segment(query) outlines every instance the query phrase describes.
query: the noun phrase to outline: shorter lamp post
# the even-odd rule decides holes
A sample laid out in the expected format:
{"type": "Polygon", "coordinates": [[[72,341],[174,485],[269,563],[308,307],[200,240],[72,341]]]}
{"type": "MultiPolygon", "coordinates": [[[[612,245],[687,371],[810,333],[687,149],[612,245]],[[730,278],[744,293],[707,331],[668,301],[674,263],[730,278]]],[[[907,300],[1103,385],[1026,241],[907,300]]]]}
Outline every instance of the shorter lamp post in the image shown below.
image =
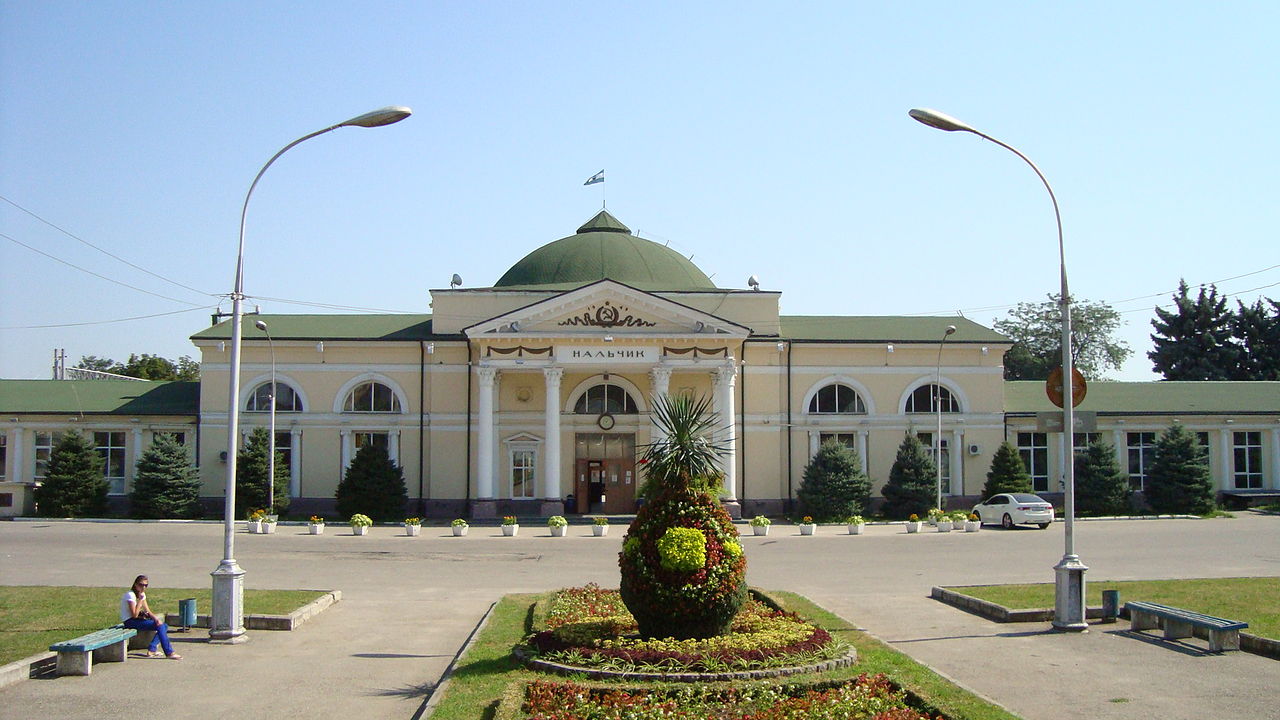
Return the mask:
{"type": "Polygon", "coordinates": [[[264,320],[257,320],[254,326],[266,335],[269,347],[271,362],[270,389],[269,437],[267,471],[267,512],[274,515],[274,488],[277,396],[276,371],[276,363],[273,340],[264,320]]]}
{"type": "Polygon", "coordinates": [[[947,338],[956,332],[956,326],[948,325],[939,344],[937,361],[935,368],[935,379],[933,395],[936,415],[937,433],[935,440],[936,488],[936,502],[935,507],[942,509],[942,464],[941,460],[942,438],[942,406],[941,399],[940,366],[942,351],[947,338]]]}

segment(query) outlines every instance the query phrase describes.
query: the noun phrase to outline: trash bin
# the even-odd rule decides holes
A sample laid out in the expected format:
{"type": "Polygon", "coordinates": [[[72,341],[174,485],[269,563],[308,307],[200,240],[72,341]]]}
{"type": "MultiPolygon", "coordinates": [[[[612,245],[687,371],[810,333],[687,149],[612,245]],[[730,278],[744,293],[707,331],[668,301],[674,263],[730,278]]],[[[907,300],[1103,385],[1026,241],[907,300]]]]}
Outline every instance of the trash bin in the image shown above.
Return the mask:
{"type": "Polygon", "coordinates": [[[178,604],[179,612],[179,623],[182,631],[189,631],[191,627],[196,626],[197,612],[197,604],[195,598],[180,599],[178,604]]]}
{"type": "Polygon", "coordinates": [[[1119,613],[1120,599],[1120,592],[1117,590],[1102,590],[1102,622],[1107,623],[1114,623],[1119,613]]]}

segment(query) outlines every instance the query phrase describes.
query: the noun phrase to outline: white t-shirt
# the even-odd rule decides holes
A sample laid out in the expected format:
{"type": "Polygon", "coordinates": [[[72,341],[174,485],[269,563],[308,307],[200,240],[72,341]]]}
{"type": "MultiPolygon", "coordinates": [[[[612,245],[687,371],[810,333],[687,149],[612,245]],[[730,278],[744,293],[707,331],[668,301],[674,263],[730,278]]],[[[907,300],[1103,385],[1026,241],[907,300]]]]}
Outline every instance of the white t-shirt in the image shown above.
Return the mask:
{"type": "Polygon", "coordinates": [[[127,620],[135,616],[131,613],[130,604],[134,604],[141,603],[146,597],[144,593],[139,597],[131,590],[125,592],[122,597],[120,609],[121,621],[127,620]]]}

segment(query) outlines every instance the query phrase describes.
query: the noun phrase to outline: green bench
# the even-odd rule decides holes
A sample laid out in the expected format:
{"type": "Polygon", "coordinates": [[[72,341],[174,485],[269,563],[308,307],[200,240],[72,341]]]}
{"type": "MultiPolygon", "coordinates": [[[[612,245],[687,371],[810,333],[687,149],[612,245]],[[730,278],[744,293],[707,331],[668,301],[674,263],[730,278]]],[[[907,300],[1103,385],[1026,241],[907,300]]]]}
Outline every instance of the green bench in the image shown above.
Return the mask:
{"type": "Polygon", "coordinates": [[[1145,601],[1133,601],[1125,603],[1125,610],[1129,613],[1132,631],[1156,629],[1163,620],[1164,639],[1179,639],[1193,636],[1193,628],[1198,627],[1206,630],[1211,653],[1240,649],[1239,630],[1249,627],[1247,622],[1229,620],[1187,610],[1145,601]]]}
{"type": "Polygon", "coordinates": [[[94,632],[83,636],[51,645],[49,649],[57,653],[56,675],[90,675],[93,662],[124,662],[127,657],[129,641],[138,634],[137,630],[117,625],[112,627],[94,632]]]}

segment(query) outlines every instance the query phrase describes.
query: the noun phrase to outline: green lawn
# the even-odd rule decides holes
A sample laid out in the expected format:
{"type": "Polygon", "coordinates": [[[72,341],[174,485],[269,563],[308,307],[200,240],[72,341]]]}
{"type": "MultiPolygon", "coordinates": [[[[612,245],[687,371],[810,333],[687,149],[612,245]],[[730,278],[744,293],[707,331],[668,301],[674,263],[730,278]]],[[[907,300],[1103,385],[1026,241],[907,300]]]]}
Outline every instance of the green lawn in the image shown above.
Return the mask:
{"type": "MultiPolygon", "coordinates": [[[[1102,590],[1119,590],[1121,603],[1131,600],[1149,601],[1191,610],[1228,619],[1246,621],[1250,626],[1246,632],[1273,639],[1280,639],[1280,577],[1143,581],[1105,581],[1091,580],[1087,582],[1087,605],[1100,606],[1102,590]]],[[[953,587],[949,589],[1013,609],[1054,607],[1054,584],[1027,584],[962,587],[953,587]]]]}
{"type": "MultiPolygon", "coordinates": [[[[511,658],[511,649],[532,629],[535,602],[548,595],[508,595],[499,602],[488,623],[466,655],[459,662],[449,685],[433,716],[433,720],[509,720],[520,715],[496,717],[498,701],[506,694],[513,697],[525,682],[549,676],[524,669],[511,658]]],[[[808,618],[857,648],[860,660],[853,666],[821,675],[788,676],[783,682],[793,683],[825,679],[846,679],[865,673],[884,672],[919,699],[925,707],[955,720],[1016,720],[1016,716],[956,686],[927,668],[856,629],[848,623],[798,595],[780,592],[769,594],[786,609],[808,618]]],[[[580,680],[581,684],[604,685],[608,683],[580,680]]],[[[517,707],[519,702],[509,702],[505,707],[517,707]]]]}
{"type": "MultiPolygon", "coordinates": [[[[0,665],[45,651],[53,643],[74,638],[119,623],[119,602],[127,587],[110,587],[0,586],[0,665]]],[[[245,614],[288,614],[319,597],[324,593],[311,591],[245,590],[245,614]]],[[[207,615],[211,608],[211,589],[179,589],[158,587],[148,590],[148,605],[157,613],[176,612],[179,599],[196,597],[198,612],[207,615]]]]}

